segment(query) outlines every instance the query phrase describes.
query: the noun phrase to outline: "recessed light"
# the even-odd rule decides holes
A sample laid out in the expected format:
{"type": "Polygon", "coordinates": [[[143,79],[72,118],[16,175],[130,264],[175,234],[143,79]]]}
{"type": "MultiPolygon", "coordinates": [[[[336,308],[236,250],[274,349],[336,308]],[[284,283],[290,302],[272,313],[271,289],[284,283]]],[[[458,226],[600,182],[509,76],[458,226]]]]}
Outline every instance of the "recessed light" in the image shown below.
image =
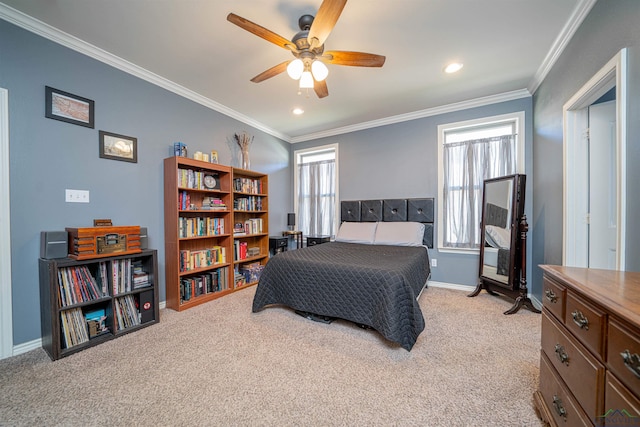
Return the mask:
{"type": "Polygon", "coordinates": [[[304,112],[305,111],[301,108],[294,108],[292,111],[293,114],[296,115],[302,115],[304,112]]]}
{"type": "Polygon", "coordinates": [[[448,65],[447,65],[444,70],[447,73],[454,73],[460,70],[463,66],[463,64],[461,63],[452,63],[448,65]]]}

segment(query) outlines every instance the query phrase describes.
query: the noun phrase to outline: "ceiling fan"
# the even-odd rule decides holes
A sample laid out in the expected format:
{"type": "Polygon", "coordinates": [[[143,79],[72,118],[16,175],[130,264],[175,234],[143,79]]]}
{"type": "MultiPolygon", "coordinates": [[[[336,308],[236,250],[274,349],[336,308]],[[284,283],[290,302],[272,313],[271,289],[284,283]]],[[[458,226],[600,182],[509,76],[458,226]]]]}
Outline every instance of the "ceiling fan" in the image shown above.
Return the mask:
{"type": "Polygon", "coordinates": [[[251,79],[252,82],[258,83],[275,76],[285,71],[294,79],[299,81],[299,89],[313,89],[320,99],[329,95],[325,79],[329,73],[326,64],[367,67],[381,67],[385,61],[385,56],[361,52],[345,51],[324,51],[324,43],[335,25],[348,0],[323,0],[315,17],[308,15],[303,15],[299,20],[300,31],[289,40],[261,26],[232,13],[227,16],[228,21],[262,38],[283,48],[291,51],[295,59],[283,62],[270,68],[251,79]]]}

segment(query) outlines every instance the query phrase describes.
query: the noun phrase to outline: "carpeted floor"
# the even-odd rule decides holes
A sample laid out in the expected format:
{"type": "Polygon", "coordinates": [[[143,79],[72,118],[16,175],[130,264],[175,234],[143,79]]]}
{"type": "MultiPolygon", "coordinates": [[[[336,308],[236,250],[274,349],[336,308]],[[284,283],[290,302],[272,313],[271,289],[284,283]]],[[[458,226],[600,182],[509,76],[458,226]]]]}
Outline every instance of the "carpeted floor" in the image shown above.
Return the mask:
{"type": "Polygon", "coordinates": [[[484,293],[471,299],[463,292],[431,287],[419,298],[427,326],[411,352],[384,340],[376,331],[364,330],[342,320],[328,325],[310,321],[285,308],[275,307],[251,314],[253,287],[181,313],[162,309],[160,323],[52,363],[41,348],[0,362],[0,426],[106,425],[259,426],[541,426],[531,402],[539,377],[540,315],[523,310],[512,316],[502,314],[512,303],[484,293]]]}

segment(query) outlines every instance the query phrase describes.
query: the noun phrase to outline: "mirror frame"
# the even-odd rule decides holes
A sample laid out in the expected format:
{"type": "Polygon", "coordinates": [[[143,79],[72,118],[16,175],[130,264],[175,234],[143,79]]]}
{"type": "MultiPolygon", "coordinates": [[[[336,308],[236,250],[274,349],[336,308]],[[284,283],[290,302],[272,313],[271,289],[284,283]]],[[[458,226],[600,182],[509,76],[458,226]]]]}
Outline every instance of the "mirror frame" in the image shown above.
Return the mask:
{"type": "Polygon", "coordinates": [[[511,290],[515,290],[519,289],[520,283],[520,274],[522,267],[520,260],[520,236],[519,223],[524,213],[524,194],[526,177],[524,175],[514,174],[485,180],[483,185],[482,208],[481,226],[480,233],[481,238],[480,251],[480,258],[478,275],[480,280],[488,282],[492,285],[511,290]],[[499,182],[511,182],[511,192],[510,196],[511,204],[508,208],[511,214],[509,219],[510,237],[510,251],[509,255],[508,278],[506,283],[484,274],[485,244],[485,237],[487,222],[487,186],[499,182]]]}
{"type": "Polygon", "coordinates": [[[526,175],[516,174],[485,180],[483,184],[482,207],[482,215],[480,227],[481,239],[478,276],[478,283],[476,289],[468,297],[475,297],[484,289],[492,295],[500,294],[514,299],[514,305],[503,314],[514,314],[523,306],[536,313],[541,313],[533,304],[528,295],[526,275],[526,243],[528,226],[524,212],[526,175]],[[501,282],[491,277],[483,275],[483,270],[485,253],[486,211],[486,187],[493,182],[506,181],[512,181],[511,208],[510,224],[511,228],[509,263],[509,274],[507,283],[501,282]]]}

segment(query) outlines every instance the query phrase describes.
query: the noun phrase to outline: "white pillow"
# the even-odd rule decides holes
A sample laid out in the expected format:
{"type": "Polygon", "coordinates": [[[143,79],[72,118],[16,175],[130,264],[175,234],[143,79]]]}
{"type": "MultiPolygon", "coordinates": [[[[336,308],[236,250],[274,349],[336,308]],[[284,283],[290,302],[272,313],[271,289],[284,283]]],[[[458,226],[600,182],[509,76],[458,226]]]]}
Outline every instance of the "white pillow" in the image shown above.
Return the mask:
{"type": "Polygon", "coordinates": [[[340,227],[336,237],[335,241],[340,242],[371,244],[373,243],[377,224],[376,222],[364,222],[360,223],[352,222],[343,222],[340,227]]]}
{"type": "Polygon", "coordinates": [[[496,226],[488,225],[485,228],[486,235],[485,238],[486,242],[491,246],[495,248],[501,248],[508,249],[510,246],[510,240],[511,238],[510,231],[504,228],[496,226]]]}
{"type": "Polygon", "coordinates": [[[425,226],[421,223],[415,222],[379,222],[376,230],[374,242],[375,245],[388,245],[411,246],[422,246],[425,226]]]}

